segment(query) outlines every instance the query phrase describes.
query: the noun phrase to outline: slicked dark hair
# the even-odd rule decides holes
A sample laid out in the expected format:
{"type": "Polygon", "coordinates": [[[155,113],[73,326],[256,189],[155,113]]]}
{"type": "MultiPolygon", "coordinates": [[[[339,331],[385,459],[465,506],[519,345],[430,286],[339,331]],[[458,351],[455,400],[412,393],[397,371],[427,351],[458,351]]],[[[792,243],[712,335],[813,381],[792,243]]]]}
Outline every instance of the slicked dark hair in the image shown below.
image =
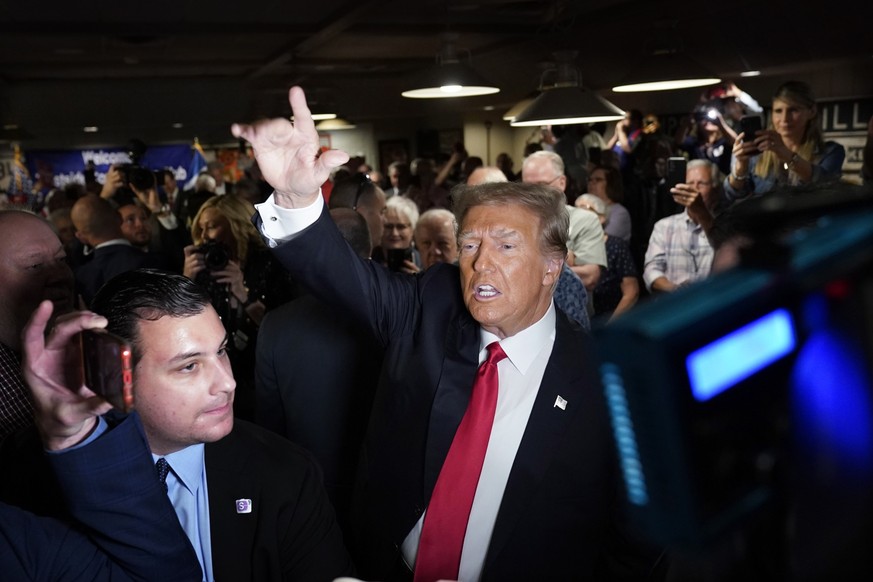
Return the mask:
{"type": "Polygon", "coordinates": [[[202,313],[207,306],[211,305],[211,298],[205,289],[188,278],[181,275],[153,269],[139,269],[120,274],[106,282],[97,293],[90,307],[92,311],[107,318],[108,324],[106,329],[130,342],[133,352],[133,364],[136,365],[142,355],[139,328],[139,321],[155,321],[165,316],[176,317],[188,317],[202,313]]]}

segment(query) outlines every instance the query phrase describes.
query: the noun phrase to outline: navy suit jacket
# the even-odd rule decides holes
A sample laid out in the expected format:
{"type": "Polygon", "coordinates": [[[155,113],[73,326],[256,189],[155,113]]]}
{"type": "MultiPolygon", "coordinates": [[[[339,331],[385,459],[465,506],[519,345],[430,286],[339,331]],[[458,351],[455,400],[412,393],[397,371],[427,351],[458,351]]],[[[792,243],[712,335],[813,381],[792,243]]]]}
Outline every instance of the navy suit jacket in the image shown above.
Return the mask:
{"type": "MultiPolygon", "coordinates": [[[[417,277],[395,274],[358,258],[343,240],[325,210],[317,222],[273,251],[295,278],[316,291],[326,301],[364,322],[386,348],[381,379],[359,465],[359,476],[353,512],[355,534],[353,554],[363,578],[390,579],[397,570],[399,546],[425,510],[455,432],[466,409],[478,365],[480,327],[464,306],[457,266],[439,264],[417,277]]],[[[482,572],[482,580],[644,579],[655,558],[622,536],[617,465],[606,409],[586,333],[559,312],[554,347],[507,483],[482,572]],[[553,406],[559,395],[567,401],[566,410],[553,406]]]]}
{"type": "MultiPolygon", "coordinates": [[[[307,452],[278,435],[236,418],[231,434],[205,446],[205,462],[208,487],[213,571],[219,580],[286,581],[327,581],[354,573],[354,568],[345,546],[331,506],[321,483],[320,471],[307,452]],[[251,500],[251,513],[237,512],[237,500],[251,500]]],[[[3,484],[5,498],[43,515],[63,515],[57,506],[58,484],[47,471],[46,462],[33,462],[35,430],[30,430],[27,439],[21,438],[5,444],[3,453],[15,453],[4,458],[16,469],[12,482],[3,484]]],[[[145,486],[138,480],[133,483],[116,475],[112,467],[96,466],[101,479],[118,479],[117,494],[122,499],[126,490],[130,499],[134,499],[145,486]]],[[[149,484],[157,481],[157,475],[149,454],[149,484]]],[[[183,535],[186,546],[190,546],[173,511],[172,516],[183,535]]],[[[164,580],[164,575],[154,575],[150,580],[164,580]]],[[[165,492],[160,489],[163,499],[170,503],[165,492]]]]}
{"type": "Polygon", "coordinates": [[[72,515],[82,528],[78,531],[55,519],[35,516],[17,508],[0,503],[0,574],[4,580],[150,580],[197,581],[202,580],[202,573],[195,554],[157,477],[138,417],[131,414],[126,420],[87,446],[58,455],[48,455],[72,515]]]}
{"type": "Polygon", "coordinates": [[[128,244],[115,244],[96,249],[88,261],[76,269],[74,273],[76,281],[77,293],[81,295],[86,304],[89,305],[96,293],[104,283],[118,274],[140,268],[151,268],[166,269],[168,265],[165,258],[147,253],[128,244]]]}

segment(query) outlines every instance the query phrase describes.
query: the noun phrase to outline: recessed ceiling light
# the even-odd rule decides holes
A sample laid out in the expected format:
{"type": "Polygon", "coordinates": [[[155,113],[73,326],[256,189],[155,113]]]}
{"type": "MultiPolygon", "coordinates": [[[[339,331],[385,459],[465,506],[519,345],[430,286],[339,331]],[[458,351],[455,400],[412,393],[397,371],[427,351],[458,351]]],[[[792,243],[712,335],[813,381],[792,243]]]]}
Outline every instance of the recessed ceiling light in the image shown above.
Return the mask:
{"type": "Polygon", "coordinates": [[[98,132],[98,127],[96,126],[85,126],[82,130],[86,133],[94,133],[98,132]]]}
{"type": "Polygon", "coordinates": [[[757,70],[748,70],[750,71],[745,71],[740,73],[741,78],[742,77],[754,77],[759,76],[761,75],[761,71],[757,70]]]}
{"type": "Polygon", "coordinates": [[[172,124],[172,128],[176,129],[180,129],[184,127],[183,123],[180,122],[176,122],[172,124]]]}

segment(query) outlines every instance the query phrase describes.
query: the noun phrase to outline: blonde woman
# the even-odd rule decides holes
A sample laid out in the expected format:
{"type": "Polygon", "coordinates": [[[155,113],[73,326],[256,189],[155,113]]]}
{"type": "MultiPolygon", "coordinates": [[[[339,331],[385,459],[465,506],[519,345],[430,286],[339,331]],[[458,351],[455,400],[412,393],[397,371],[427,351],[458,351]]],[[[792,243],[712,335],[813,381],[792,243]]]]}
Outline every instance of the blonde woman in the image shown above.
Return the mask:
{"type": "Polygon", "coordinates": [[[725,200],[729,203],[751,196],[759,196],[780,186],[805,184],[826,180],[839,180],[846,151],[840,144],[823,140],[815,97],[808,84],[791,80],[779,87],[774,96],[771,115],[771,123],[768,129],[757,131],[755,136],[740,134],[733,148],[732,172],[724,181],[725,200]]]}

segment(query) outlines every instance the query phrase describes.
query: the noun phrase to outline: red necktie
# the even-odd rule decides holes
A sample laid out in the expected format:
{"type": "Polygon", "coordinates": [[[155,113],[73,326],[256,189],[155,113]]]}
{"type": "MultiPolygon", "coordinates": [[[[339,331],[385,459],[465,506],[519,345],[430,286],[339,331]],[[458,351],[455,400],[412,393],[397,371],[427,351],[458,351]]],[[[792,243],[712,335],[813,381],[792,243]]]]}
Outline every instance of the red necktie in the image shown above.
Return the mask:
{"type": "Polygon", "coordinates": [[[431,582],[441,579],[457,579],[467,524],[483,463],[495,414],[498,390],[498,378],[497,363],[507,357],[497,341],[487,345],[488,357],[478,370],[469,405],[455,435],[435,485],[425,517],[416,560],[414,582],[431,582]]]}

